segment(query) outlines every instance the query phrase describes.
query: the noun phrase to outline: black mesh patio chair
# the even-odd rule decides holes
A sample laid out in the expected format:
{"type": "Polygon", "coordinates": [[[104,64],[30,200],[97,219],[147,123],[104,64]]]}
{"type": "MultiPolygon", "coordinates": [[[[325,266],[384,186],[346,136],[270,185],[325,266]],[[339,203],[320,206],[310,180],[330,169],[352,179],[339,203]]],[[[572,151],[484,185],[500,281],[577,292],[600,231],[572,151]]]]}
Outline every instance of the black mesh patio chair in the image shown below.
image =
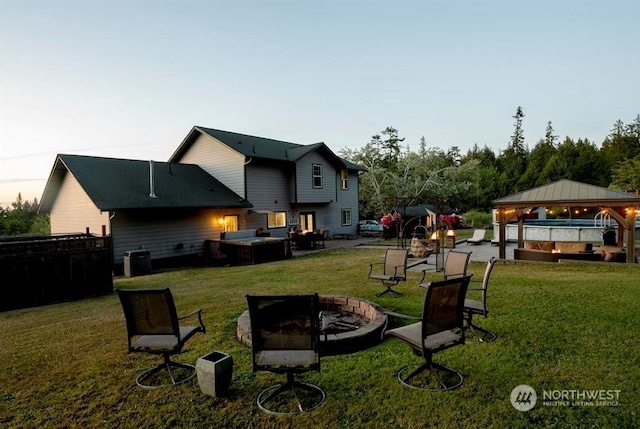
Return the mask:
{"type": "Polygon", "coordinates": [[[180,353],[185,343],[198,332],[206,333],[206,329],[202,321],[202,310],[199,309],[183,316],[178,316],[172,294],[169,288],[163,289],[115,289],[123,308],[127,330],[128,352],[146,353],[163,355],[163,363],[145,371],[137,377],[136,383],[143,388],[151,389],[182,384],[192,379],[196,374],[195,366],[171,361],[170,356],[180,353]],[[190,317],[197,318],[198,325],[189,326],[181,325],[181,321],[190,317]]]}
{"type": "Polygon", "coordinates": [[[459,372],[445,366],[433,362],[433,355],[445,350],[465,343],[465,335],[463,327],[463,307],[465,295],[470,281],[470,276],[428,283],[424,302],[422,319],[418,322],[386,331],[385,336],[395,337],[407,343],[416,355],[423,357],[425,363],[403,367],[398,371],[397,376],[400,382],[406,386],[418,389],[439,390],[450,390],[461,386],[463,382],[463,377],[459,372]]]}
{"type": "Polygon", "coordinates": [[[295,375],[311,371],[321,372],[319,345],[320,338],[319,299],[317,294],[304,295],[246,296],[248,304],[251,328],[252,355],[253,371],[265,371],[287,375],[286,382],[273,385],[260,392],[257,398],[257,404],[260,410],[270,414],[295,414],[313,410],[324,403],[326,396],[324,391],[316,385],[296,380],[295,375]]]}
{"type": "Polygon", "coordinates": [[[401,281],[407,281],[407,267],[408,249],[387,249],[385,253],[384,261],[379,263],[371,263],[369,271],[368,278],[378,280],[387,288],[375,296],[379,296],[390,293],[397,297],[404,295],[392,288],[401,281]]]}
{"type": "Polygon", "coordinates": [[[477,337],[480,342],[496,340],[497,336],[493,333],[474,324],[472,320],[474,315],[481,315],[488,318],[487,295],[487,291],[491,274],[497,258],[493,257],[488,261],[482,281],[482,286],[479,288],[468,288],[468,291],[481,291],[481,300],[475,300],[466,298],[464,303],[465,323],[465,329],[469,331],[469,333],[475,337],[477,337]]]}

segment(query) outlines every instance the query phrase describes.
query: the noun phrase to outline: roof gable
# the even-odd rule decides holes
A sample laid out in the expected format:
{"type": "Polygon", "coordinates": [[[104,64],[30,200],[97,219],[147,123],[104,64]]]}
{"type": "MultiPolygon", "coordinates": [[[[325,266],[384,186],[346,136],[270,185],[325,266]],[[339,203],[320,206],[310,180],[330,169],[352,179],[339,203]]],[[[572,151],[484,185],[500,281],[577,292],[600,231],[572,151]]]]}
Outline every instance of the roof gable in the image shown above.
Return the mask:
{"type": "Polygon", "coordinates": [[[180,146],[171,157],[170,161],[179,159],[195,140],[197,133],[205,134],[221,142],[232,149],[248,158],[260,158],[288,162],[296,162],[308,154],[315,151],[321,152],[327,156],[338,169],[364,170],[362,167],[342,159],[334,154],[324,142],[305,145],[249,135],[214,129],[199,126],[195,126],[180,146]]]}
{"type": "Polygon", "coordinates": [[[619,206],[629,204],[640,204],[640,196],[612,190],[597,186],[569,180],[559,180],[546,185],[540,186],[532,189],[510,195],[493,201],[494,205],[500,207],[525,207],[559,205],[580,205],[589,206],[610,205],[619,206]]]}
{"type": "Polygon", "coordinates": [[[58,155],[41,201],[40,210],[46,213],[50,210],[66,174],[72,174],[97,207],[103,211],[130,209],[173,208],[253,207],[252,205],[232,191],[197,165],[108,158],[72,155],[58,155]],[[150,182],[151,172],[153,170],[153,196],[150,182]]]}

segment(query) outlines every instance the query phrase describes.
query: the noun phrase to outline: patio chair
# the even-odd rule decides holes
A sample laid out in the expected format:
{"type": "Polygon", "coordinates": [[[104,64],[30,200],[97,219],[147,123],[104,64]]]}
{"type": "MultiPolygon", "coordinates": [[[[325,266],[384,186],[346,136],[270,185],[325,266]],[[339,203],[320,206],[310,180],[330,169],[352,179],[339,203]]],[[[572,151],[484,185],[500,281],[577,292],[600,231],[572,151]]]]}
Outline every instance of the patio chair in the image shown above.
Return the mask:
{"type": "MultiPolygon", "coordinates": [[[[470,256],[472,252],[465,252],[453,250],[450,250],[447,255],[445,262],[443,278],[448,279],[466,276],[470,256]]],[[[424,269],[420,283],[421,286],[425,286],[423,283],[426,275],[426,271],[424,269]]]]}
{"type": "Polygon", "coordinates": [[[464,299],[470,280],[470,276],[466,276],[429,283],[424,301],[421,321],[385,331],[385,336],[395,337],[405,342],[412,348],[414,353],[424,358],[424,364],[405,366],[398,371],[397,378],[403,384],[411,388],[433,390],[449,390],[454,389],[462,385],[464,379],[460,373],[450,368],[433,362],[433,355],[455,346],[465,344],[465,334],[463,324],[463,309],[464,299]]]}
{"type": "Polygon", "coordinates": [[[290,241],[290,246],[291,250],[298,250],[298,242],[297,244],[298,238],[298,232],[292,231],[288,233],[288,234],[290,241]]]}
{"type": "Polygon", "coordinates": [[[486,230],[484,229],[475,229],[471,238],[467,239],[467,245],[472,244],[476,245],[479,244],[483,243],[485,240],[486,230]]]}
{"type": "Polygon", "coordinates": [[[163,356],[163,363],[145,371],[137,377],[136,383],[146,389],[153,389],[182,384],[192,379],[196,374],[195,366],[171,361],[170,356],[180,353],[185,343],[198,332],[206,333],[206,329],[202,321],[202,310],[199,309],[183,316],[178,316],[171,291],[168,287],[163,289],[115,289],[123,308],[127,330],[128,352],[149,353],[163,356]],[[191,326],[181,325],[180,321],[189,317],[197,318],[198,324],[191,326]]]}
{"type": "Polygon", "coordinates": [[[380,280],[386,289],[375,295],[379,297],[387,293],[390,293],[397,297],[404,295],[392,288],[401,281],[406,281],[407,277],[407,267],[408,249],[387,249],[385,253],[384,262],[370,264],[368,279],[380,280]]]}
{"type": "Polygon", "coordinates": [[[261,391],[257,397],[257,405],[261,411],[271,414],[295,414],[313,410],[321,405],[326,399],[325,391],[313,384],[297,381],[294,375],[312,371],[320,372],[319,337],[320,333],[319,310],[319,298],[317,294],[304,295],[246,296],[248,302],[251,331],[253,372],[266,371],[275,373],[286,374],[286,382],[273,385],[261,391]]]}
{"type": "Polygon", "coordinates": [[[319,229],[314,232],[315,236],[314,245],[315,248],[320,247],[325,248],[325,240],[327,239],[328,235],[328,231],[324,229],[319,229]]]}
{"type": "Polygon", "coordinates": [[[474,314],[488,317],[487,298],[487,290],[491,273],[496,262],[496,258],[492,257],[487,264],[482,282],[481,288],[468,288],[468,291],[481,291],[481,300],[465,299],[464,305],[465,323],[465,329],[469,331],[482,342],[495,340],[497,335],[473,324],[472,319],[474,314]],[[478,335],[479,331],[482,335],[478,335]]]}

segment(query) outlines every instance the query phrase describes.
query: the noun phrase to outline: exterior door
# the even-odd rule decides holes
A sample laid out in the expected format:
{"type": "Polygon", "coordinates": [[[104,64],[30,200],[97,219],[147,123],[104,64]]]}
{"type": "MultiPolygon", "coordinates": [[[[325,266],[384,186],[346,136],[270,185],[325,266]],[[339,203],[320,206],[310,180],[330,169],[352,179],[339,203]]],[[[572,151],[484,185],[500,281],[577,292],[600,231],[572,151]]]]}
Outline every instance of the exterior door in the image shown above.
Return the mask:
{"type": "Polygon", "coordinates": [[[301,212],[299,218],[300,224],[299,226],[300,230],[313,231],[315,230],[315,212],[301,212]]]}

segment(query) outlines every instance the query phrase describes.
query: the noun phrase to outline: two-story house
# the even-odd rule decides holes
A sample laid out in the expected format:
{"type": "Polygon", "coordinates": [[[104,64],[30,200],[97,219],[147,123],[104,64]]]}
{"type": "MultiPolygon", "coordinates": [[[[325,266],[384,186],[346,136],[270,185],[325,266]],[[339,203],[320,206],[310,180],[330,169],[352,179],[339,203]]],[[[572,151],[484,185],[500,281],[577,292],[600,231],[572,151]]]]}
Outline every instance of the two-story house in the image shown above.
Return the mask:
{"type": "Polygon", "coordinates": [[[304,145],[195,126],[167,162],[157,162],[58,154],[41,200],[40,213],[50,213],[52,234],[89,232],[110,235],[112,239],[114,265],[122,265],[125,251],[143,249],[149,251],[153,261],[205,254],[205,240],[217,239],[223,231],[262,228],[274,237],[285,237],[292,226],[302,230],[327,229],[332,233],[356,234],[358,218],[358,175],[362,168],[338,157],[323,143],[304,145]]]}
{"type": "Polygon", "coordinates": [[[294,225],[301,230],[327,229],[334,233],[355,233],[358,219],[358,173],[362,168],[338,157],[323,143],[303,145],[200,127],[194,127],[171,157],[169,162],[195,163],[254,206],[240,219],[225,219],[233,225],[240,225],[240,229],[266,227],[275,236],[286,236],[287,228],[294,225]]]}

